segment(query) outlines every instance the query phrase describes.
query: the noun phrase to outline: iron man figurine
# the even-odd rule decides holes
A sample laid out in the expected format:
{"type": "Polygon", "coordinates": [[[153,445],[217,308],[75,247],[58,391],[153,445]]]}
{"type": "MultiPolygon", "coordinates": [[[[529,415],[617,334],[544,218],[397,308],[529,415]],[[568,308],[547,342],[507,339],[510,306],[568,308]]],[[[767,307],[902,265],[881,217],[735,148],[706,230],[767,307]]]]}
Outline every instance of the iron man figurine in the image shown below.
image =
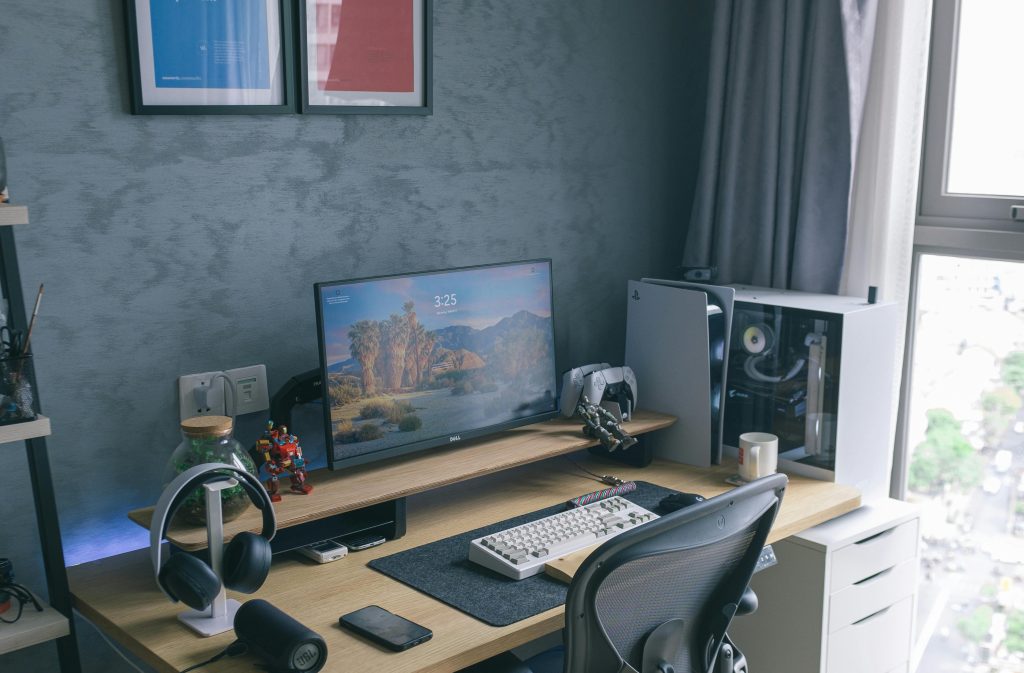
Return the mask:
{"type": "Polygon", "coordinates": [[[275,427],[272,420],[268,420],[266,429],[263,435],[257,442],[257,448],[263,455],[270,478],[267,482],[267,490],[272,502],[278,502],[282,499],[279,493],[279,475],[287,473],[290,479],[290,490],[303,495],[309,494],[314,488],[306,482],[307,475],[302,450],[297,437],[289,433],[286,426],[275,427]]]}

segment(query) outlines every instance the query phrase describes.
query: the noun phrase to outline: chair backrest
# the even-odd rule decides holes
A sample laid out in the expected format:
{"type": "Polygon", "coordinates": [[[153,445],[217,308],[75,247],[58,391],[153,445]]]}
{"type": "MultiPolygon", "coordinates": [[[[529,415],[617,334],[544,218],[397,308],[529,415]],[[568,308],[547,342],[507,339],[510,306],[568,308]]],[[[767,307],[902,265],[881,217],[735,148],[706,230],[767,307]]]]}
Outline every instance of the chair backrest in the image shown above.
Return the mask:
{"type": "Polygon", "coordinates": [[[642,670],[644,644],[653,630],[670,620],[680,620],[673,625],[682,636],[682,645],[669,662],[677,673],[705,673],[711,670],[728,625],[747,586],[780,505],[787,482],[786,476],[777,473],[665,516],[607,541],[587,559],[573,578],[566,604],[565,673],[616,673],[642,670]]]}

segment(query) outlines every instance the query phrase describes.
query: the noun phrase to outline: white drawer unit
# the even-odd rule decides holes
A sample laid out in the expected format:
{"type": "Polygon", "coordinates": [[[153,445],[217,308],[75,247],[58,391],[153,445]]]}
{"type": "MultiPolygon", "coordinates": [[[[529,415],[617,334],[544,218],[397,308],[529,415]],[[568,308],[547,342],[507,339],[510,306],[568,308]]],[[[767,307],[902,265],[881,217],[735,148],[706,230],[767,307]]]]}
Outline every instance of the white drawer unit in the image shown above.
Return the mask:
{"type": "Polygon", "coordinates": [[[908,660],[910,652],[910,637],[912,625],[913,597],[907,596],[895,604],[888,606],[829,635],[827,651],[827,672],[832,673],[886,673],[908,660]]]}
{"type": "Polygon", "coordinates": [[[763,673],[906,673],[909,669],[917,588],[919,525],[918,509],[908,503],[884,499],[773,545],[779,564],[756,575],[751,583],[760,600],[756,614],[734,619],[729,629],[732,639],[748,658],[752,670],[763,673]]]}

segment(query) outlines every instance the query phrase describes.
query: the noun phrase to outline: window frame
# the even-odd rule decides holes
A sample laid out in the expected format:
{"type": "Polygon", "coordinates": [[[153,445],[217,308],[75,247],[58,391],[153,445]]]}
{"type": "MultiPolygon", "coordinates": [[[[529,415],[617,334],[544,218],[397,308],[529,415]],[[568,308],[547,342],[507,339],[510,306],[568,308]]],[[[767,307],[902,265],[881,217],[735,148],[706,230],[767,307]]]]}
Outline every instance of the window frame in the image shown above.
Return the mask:
{"type": "Polygon", "coordinates": [[[918,224],[933,227],[965,227],[1024,232],[1024,196],[980,196],[948,193],[945,189],[952,127],[953,96],[961,0],[936,0],[934,5],[923,144],[922,153],[918,224]],[[1020,206],[1020,219],[1013,219],[1012,206],[1020,206]]]}
{"type": "Polygon", "coordinates": [[[954,195],[944,193],[950,134],[951,91],[953,79],[960,0],[935,0],[933,10],[918,199],[915,225],[903,360],[890,491],[891,498],[905,499],[909,463],[908,428],[916,323],[921,256],[929,254],[1017,262],[1024,262],[1024,222],[1012,220],[1011,206],[1024,203],[1024,199],[954,195]]]}

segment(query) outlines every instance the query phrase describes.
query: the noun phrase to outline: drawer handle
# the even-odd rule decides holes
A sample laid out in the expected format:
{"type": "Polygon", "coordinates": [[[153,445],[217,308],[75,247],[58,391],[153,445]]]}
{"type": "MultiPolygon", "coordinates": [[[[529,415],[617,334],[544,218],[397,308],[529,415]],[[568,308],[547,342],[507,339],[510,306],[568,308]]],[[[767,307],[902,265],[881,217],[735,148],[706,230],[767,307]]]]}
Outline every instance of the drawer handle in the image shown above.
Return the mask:
{"type": "Polygon", "coordinates": [[[853,544],[860,545],[872,542],[880,538],[893,534],[896,528],[891,528],[881,532],[858,541],[853,544]]]}
{"type": "Polygon", "coordinates": [[[852,623],[852,625],[859,625],[864,623],[875,618],[885,614],[890,610],[892,606],[888,606],[874,613],[852,623]]]}
{"type": "Polygon", "coordinates": [[[890,568],[884,570],[863,579],[859,581],[853,583],[855,586],[860,585],[870,582],[883,576],[887,575],[892,572],[894,568],[890,566],[890,568]]]}

